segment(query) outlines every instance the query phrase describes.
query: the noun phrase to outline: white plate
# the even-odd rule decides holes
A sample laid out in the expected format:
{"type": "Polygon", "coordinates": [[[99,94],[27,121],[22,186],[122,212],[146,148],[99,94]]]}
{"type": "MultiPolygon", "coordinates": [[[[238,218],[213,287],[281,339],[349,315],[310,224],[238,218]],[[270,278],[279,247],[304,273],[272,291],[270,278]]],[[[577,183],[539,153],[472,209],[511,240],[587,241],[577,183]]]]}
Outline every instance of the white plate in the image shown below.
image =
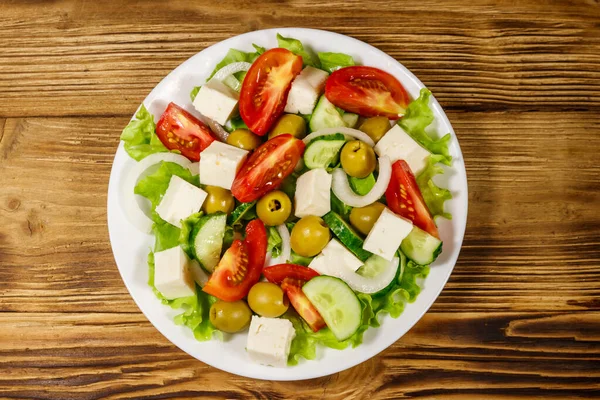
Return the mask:
{"type": "MultiPolygon", "coordinates": [[[[136,303],[151,323],[171,342],[190,355],[221,370],[247,377],[270,380],[301,380],[329,375],[354,366],[376,355],[402,337],[427,311],[438,296],[448,279],[458,257],[465,231],[467,212],[467,181],[461,150],[450,123],[438,102],[434,98],[431,105],[436,117],[435,125],[439,134],[452,133],[450,149],[453,159],[452,168],[446,168],[446,173],[435,178],[436,182],[452,191],[453,199],[446,202],[446,208],[453,216],[453,220],[438,219],[439,229],[444,245],[442,254],[432,266],[422,291],[415,302],[407,305],[402,315],[397,320],[386,316],[380,328],[371,328],[365,333],[363,345],[341,351],[319,347],[316,360],[300,362],[297,366],[281,369],[258,365],[251,362],[245,351],[246,334],[235,335],[224,341],[197,342],[188,328],[175,325],[172,317],[178,313],[161,304],[147,284],[148,270],[146,259],[153,242],[152,236],[141,233],[129,223],[120,204],[119,187],[123,178],[136,162],[128,157],[121,143],[114,159],[108,191],[108,224],[111,244],[117,265],[124,282],[136,303]]],[[[205,49],[180,65],[159,83],[143,102],[157,118],[171,101],[187,108],[192,108],[189,94],[192,88],[203,83],[215,66],[225,55],[230,48],[252,51],[252,42],[268,48],[277,47],[276,34],[299,39],[307,46],[317,51],[342,52],[352,55],[358,64],[377,67],[395,76],[414,99],[424,85],[407,69],[390,56],[367,44],[349,37],[325,31],[295,28],[255,31],[231,38],[205,49]]]]}

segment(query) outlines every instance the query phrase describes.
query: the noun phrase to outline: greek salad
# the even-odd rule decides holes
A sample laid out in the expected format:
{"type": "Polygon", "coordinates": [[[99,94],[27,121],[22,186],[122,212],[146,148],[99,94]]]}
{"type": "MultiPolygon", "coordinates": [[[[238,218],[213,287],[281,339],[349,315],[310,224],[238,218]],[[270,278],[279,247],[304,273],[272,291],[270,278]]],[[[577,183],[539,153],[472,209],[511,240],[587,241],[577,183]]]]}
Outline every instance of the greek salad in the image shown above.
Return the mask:
{"type": "Polygon", "coordinates": [[[198,341],[222,338],[224,334],[247,334],[247,355],[257,363],[278,367],[296,364],[302,358],[315,359],[317,344],[339,349],[361,345],[364,331],[379,326],[382,313],[397,319],[407,302],[414,301],[431,265],[443,250],[435,217],[451,218],[444,211],[444,201],[451,198],[449,190],[437,186],[432,178],[443,171],[439,164],[451,165],[448,134],[437,140],[428,133],[434,117],[429,105],[431,93],[425,88],[413,101],[395,76],[374,67],[356,65],[354,58],[344,53],[314,53],[298,40],[277,35],[278,47],[268,50],[255,44],[252,53],[231,49],[205,82],[191,91],[189,104],[170,103],[157,121],[143,104],[121,135],[125,150],[137,162],[123,186],[128,218],[141,230],[153,234],[156,240],[148,258],[149,284],[162,303],[180,311],[174,322],[188,327],[198,341]]]}

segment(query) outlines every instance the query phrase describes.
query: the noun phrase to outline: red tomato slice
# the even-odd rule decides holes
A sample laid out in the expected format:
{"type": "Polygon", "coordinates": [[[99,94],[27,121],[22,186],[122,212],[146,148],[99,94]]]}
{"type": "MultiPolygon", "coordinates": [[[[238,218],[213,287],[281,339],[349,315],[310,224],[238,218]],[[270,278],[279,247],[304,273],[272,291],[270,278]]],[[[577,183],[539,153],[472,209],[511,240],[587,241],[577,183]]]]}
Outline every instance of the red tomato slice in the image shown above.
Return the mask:
{"type": "Polygon", "coordinates": [[[304,281],[307,281],[319,275],[318,272],[310,268],[304,266],[292,264],[280,264],[268,267],[263,269],[263,274],[268,281],[279,285],[287,278],[304,281]]]}
{"type": "Polygon", "coordinates": [[[435,237],[439,238],[439,233],[437,227],[431,214],[427,207],[415,178],[407,163],[403,160],[398,160],[392,166],[392,174],[389,186],[386,191],[386,200],[389,208],[395,213],[412,221],[414,225],[424,230],[435,237]]]}
{"type": "Polygon", "coordinates": [[[305,146],[302,140],[297,139],[289,134],[283,134],[275,137],[267,141],[254,151],[243,165],[236,177],[233,183],[231,191],[235,198],[242,202],[251,202],[259,198],[268,192],[277,188],[286,177],[292,173],[299,160],[302,156],[305,146]]]}
{"type": "Polygon", "coordinates": [[[326,81],[325,96],[330,102],[346,111],[358,114],[364,117],[385,116],[391,119],[397,119],[403,116],[410,100],[407,92],[397,79],[388,73],[376,68],[363,66],[344,67],[333,72],[326,81]]]}
{"type": "Polygon", "coordinates": [[[236,301],[245,297],[248,293],[250,289],[260,278],[266,257],[267,245],[267,234],[263,222],[257,219],[250,222],[246,228],[246,238],[242,241],[236,239],[225,253],[203,289],[205,292],[225,301],[236,301]]]}
{"type": "Polygon", "coordinates": [[[265,135],[278,117],[282,114],[293,79],[301,72],[303,63],[302,58],[283,48],[275,48],[265,52],[255,60],[244,79],[240,93],[239,106],[240,116],[252,132],[261,136],[265,135]]]}
{"type": "Polygon", "coordinates": [[[188,112],[174,103],[171,102],[158,121],[156,128],[156,134],[163,144],[170,150],[179,150],[182,155],[193,161],[199,161],[200,157],[200,152],[209,146],[212,142],[216,140],[211,131],[207,126],[188,112]]]}
{"type": "Polygon", "coordinates": [[[300,285],[305,282],[298,282],[297,280],[289,278],[285,278],[280,286],[286,294],[291,304],[298,313],[307,323],[314,332],[316,332],[327,325],[320,314],[303,292],[300,285]]]}

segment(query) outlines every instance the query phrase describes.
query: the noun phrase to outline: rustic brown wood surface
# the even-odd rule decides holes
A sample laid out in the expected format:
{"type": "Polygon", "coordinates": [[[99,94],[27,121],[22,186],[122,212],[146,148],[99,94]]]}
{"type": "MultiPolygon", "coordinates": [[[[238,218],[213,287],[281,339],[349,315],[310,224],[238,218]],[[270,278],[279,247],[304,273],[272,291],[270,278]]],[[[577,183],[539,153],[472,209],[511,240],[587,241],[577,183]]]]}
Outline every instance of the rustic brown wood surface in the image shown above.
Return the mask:
{"type": "Polygon", "coordinates": [[[442,1],[291,1],[145,2],[125,1],[95,2],[65,1],[0,1],[0,397],[64,399],[212,397],[216,398],[377,399],[585,398],[600,397],[600,2],[598,0],[442,1]],[[142,99],[173,68],[203,48],[239,33],[278,26],[300,26],[327,29],[358,38],[385,51],[408,67],[431,89],[447,112],[463,148],[469,183],[469,218],[463,249],[451,279],[434,306],[411,331],[382,354],[354,368],[325,378],[299,382],[258,381],[233,376],[197,361],[170,344],[141,314],[120,279],[110,248],[106,222],[106,194],[110,169],[120,132],[142,99]]]}

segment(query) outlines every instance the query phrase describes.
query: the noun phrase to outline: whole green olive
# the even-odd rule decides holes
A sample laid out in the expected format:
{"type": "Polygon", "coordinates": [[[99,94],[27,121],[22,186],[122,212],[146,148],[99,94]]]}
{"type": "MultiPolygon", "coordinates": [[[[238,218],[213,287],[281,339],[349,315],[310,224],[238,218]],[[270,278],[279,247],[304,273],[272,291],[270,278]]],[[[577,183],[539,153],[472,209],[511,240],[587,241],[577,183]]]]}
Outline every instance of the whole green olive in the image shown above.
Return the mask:
{"type": "Polygon", "coordinates": [[[329,242],[331,238],[331,234],[329,228],[321,218],[314,216],[306,216],[299,220],[292,229],[290,240],[292,250],[299,255],[305,257],[311,257],[317,255],[329,242]]]}
{"type": "Polygon", "coordinates": [[[383,116],[377,116],[366,119],[360,126],[359,129],[367,134],[374,142],[378,142],[385,134],[391,128],[390,123],[388,118],[383,116]]]}
{"type": "Polygon", "coordinates": [[[216,186],[206,186],[205,191],[207,192],[207,196],[202,206],[202,210],[207,214],[210,214],[218,212],[223,212],[228,214],[232,212],[235,205],[235,201],[230,191],[216,186]]]}
{"type": "Polygon", "coordinates": [[[341,164],[344,171],[350,176],[358,178],[364,178],[374,171],[376,166],[376,157],[373,148],[360,140],[354,140],[345,144],[341,153],[341,164]]]}
{"type": "Polygon", "coordinates": [[[300,139],[304,138],[306,134],[306,121],[301,116],[293,114],[284,114],[275,124],[271,130],[268,136],[269,139],[279,135],[288,133],[297,138],[300,139]]]}
{"type": "Polygon", "coordinates": [[[274,226],[282,224],[287,220],[291,213],[292,205],[290,198],[282,191],[273,191],[268,193],[259,200],[256,207],[256,211],[259,218],[268,226],[274,226]]]}
{"type": "Polygon", "coordinates": [[[261,138],[253,133],[246,129],[235,129],[227,138],[227,143],[233,146],[246,150],[253,150],[259,147],[262,143],[261,138]]]}
{"type": "Polygon", "coordinates": [[[375,223],[385,208],[383,204],[379,202],[376,202],[366,206],[352,209],[349,216],[350,222],[359,232],[367,236],[375,223]]]}
{"type": "Polygon", "coordinates": [[[248,304],[253,311],[261,316],[274,318],[280,316],[288,310],[289,302],[282,289],[278,285],[268,282],[257,282],[250,290],[248,297],[248,304]]]}
{"type": "Polygon", "coordinates": [[[213,304],[210,309],[209,316],[211,323],[218,329],[224,332],[233,333],[238,332],[246,328],[250,323],[252,314],[249,307],[242,299],[234,302],[228,302],[219,300],[213,304]]]}

